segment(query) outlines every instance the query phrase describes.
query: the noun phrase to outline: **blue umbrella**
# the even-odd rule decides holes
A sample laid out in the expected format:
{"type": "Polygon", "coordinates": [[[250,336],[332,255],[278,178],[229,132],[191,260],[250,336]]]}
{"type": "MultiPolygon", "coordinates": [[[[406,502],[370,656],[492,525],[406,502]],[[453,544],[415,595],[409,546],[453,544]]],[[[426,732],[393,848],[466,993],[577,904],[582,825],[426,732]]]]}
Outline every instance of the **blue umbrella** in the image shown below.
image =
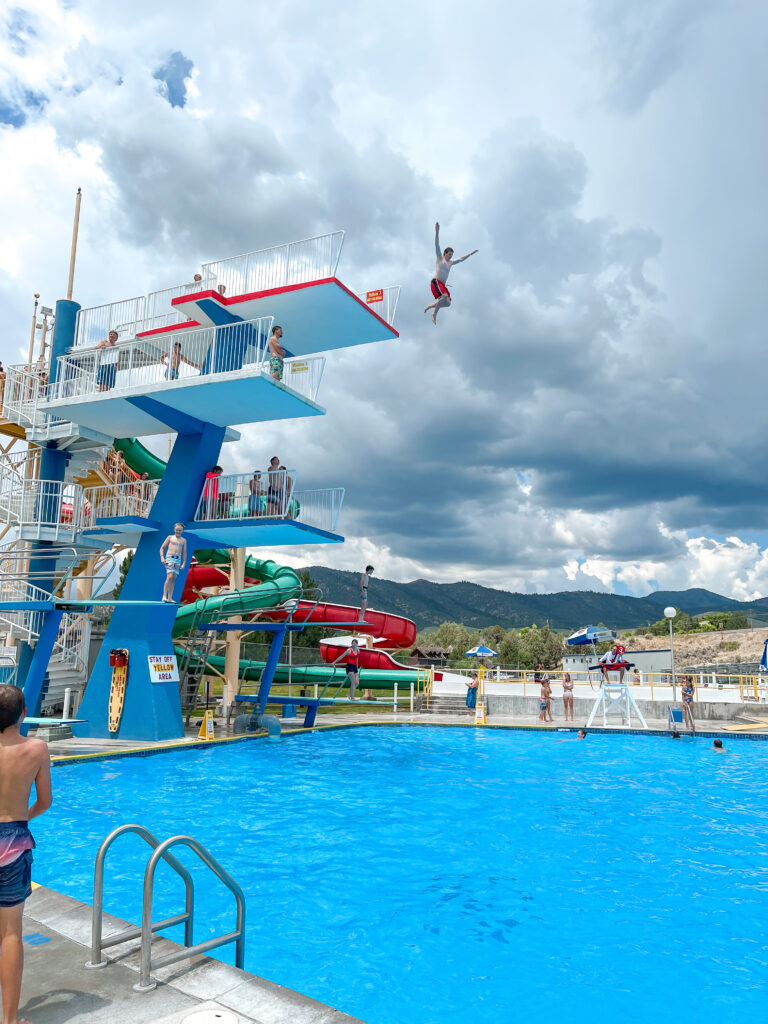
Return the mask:
{"type": "Polygon", "coordinates": [[[768,638],[764,642],[764,648],[762,656],[760,661],[759,668],[760,673],[764,673],[768,672],[768,638]]]}
{"type": "Polygon", "coordinates": [[[602,643],[614,639],[616,635],[614,631],[601,627],[587,626],[577,631],[566,639],[566,644],[572,646],[602,643]]]}
{"type": "Polygon", "coordinates": [[[478,645],[465,652],[464,657],[493,657],[497,656],[497,653],[483,645],[478,645]]]}

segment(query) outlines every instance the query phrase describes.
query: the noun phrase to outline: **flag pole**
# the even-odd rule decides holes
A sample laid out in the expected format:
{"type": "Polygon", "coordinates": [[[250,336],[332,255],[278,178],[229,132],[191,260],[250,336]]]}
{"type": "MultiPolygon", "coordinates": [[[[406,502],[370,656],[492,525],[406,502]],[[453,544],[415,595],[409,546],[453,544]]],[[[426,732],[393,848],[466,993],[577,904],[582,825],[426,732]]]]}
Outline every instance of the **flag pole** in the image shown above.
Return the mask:
{"type": "Polygon", "coordinates": [[[66,299],[72,300],[73,284],[78,234],[81,197],[81,188],[77,188],[72,239],[71,248],[69,272],[66,299]]]}

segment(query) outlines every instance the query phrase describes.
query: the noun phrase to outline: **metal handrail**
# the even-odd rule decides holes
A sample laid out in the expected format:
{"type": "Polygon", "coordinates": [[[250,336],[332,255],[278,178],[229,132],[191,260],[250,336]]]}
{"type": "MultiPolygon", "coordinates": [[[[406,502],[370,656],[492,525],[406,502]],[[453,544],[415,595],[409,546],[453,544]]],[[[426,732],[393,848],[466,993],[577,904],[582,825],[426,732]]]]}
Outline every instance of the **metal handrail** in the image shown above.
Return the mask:
{"type": "MultiPolygon", "coordinates": [[[[105,838],[98,850],[94,870],[94,886],[91,949],[91,959],[85,966],[97,968],[106,966],[107,961],[102,959],[103,949],[142,935],[142,944],[144,923],[141,927],[131,926],[105,940],[102,935],[103,913],[104,865],[107,851],[119,836],[129,833],[139,835],[156,852],[163,844],[147,829],[137,824],[127,824],[117,828],[105,838]]],[[[160,855],[184,880],[186,892],[185,913],[154,924],[150,923],[151,932],[183,922],[185,923],[184,945],[190,948],[192,944],[194,913],[194,885],[191,874],[176,858],[164,852],[160,855]]]]}
{"type": "Polygon", "coordinates": [[[133,986],[136,991],[149,991],[157,984],[151,980],[151,971],[201,953],[206,953],[230,942],[235,942],[235,966],[242,970],[244,966],[245,924],[245,898],[241,888],[200,843],[190,836],[179,835],[166,840],[157,847],[152,854],[145,871],[143,895],[143,909],[141,930],[140,973],[139,983],[133,986]],[[192,945],[185,941],[185,949],[166,954],[153,960],[151,956],[152,934],[158,928],[152,924],[152,907],[155,869],[160,860],[168,859],[167,850],[176,845],[185,845],[191,849],[234,895],[237,909],[236,930],[230,933],[192,945]]]}

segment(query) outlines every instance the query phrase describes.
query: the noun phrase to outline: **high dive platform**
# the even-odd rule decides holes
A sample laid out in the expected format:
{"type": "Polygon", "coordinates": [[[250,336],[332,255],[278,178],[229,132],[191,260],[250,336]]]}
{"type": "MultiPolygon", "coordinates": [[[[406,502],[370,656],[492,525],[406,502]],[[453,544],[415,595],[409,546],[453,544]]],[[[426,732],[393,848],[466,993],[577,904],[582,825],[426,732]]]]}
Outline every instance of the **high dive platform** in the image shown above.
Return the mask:
{"type": "MultiPolygon", "coordinates": [[[[181,595],[194,549],[343,542],[338,530],[344,487],[298,489],[296,469],[270,473],[266,491],[248,475],[220,476],[213,492],[205,476],[218,461],[223,441],[236,438],[235,425],[325,414],[318,397],[326,361],[321,352],[398,338],[393,325],[399,289],[386,287],[357,295],[336,277],[344,233],[337,232],[205,264],[194,281],[141,296],[85,309],[68,299],[57,303],[49,382],[28,365],[8,368],[6,415],[25,429],[28,440],[39,447],[39,473],[29,482],[19,472],[0,486],[0,505],[20,482],[23,499],[12,506],[21,537],[43,519],[53,538],[65,524],[68,542],[85,557],[116,543],[136,550],[79,708],[75,735],[153,740],[183,736],[178,682],[153,675],[150,663],[175,657],[172,636],[177,606],[158,604],[166,574],[157,550],[176,522],[184,523],[189,553],[173,593],[181,595]],[[177,435],[162,479],[88,487],[72,481],[71,458],[76,449],[97,450],[117,438],[166,434],[177,435]],[[110,650],[130,650],[124,708],[117,732],[109,730],[110,650]],[[276,369],[267,344],[274,324],[283,327],[284,364],[276,369]]],[[[54,574],[47,585],[38,570],[40,600],[55,587],[54,574]]]]}

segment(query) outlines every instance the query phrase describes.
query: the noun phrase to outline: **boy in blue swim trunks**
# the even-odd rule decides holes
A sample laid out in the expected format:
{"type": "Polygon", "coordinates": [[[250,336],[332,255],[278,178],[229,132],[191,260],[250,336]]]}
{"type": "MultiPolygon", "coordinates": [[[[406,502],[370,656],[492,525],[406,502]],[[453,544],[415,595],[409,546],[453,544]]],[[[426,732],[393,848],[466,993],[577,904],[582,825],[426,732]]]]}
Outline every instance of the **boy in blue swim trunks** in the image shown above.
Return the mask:
{"type": "Polygon", "coordinates": [[[26,712],[22,691],[14,686],[0,684],[0,988],[2,992],[3,1021],[9,1024],[27,1024],[17,1016],[21,988],[23,965],[22,924],[24,903],[31,892],[32,851],[35,842],[28,827],[28,821],[48,810],[52,804],[50,762],[47,745],[43,741],[21,737],[19,727],[26,712]],[[36,802],[29,807],[29,799],[33,782],[36,790],[36,802]]]}
{"type": "Polygon", "coordinates": [[[166,570],[166,579],[162,599],[163,603],[175,603],[173,599],[173,590],[178,576],[186,564],[187,548],[186,540],[183,536],[184,524],[179,522],[174,525],[174,533],[166,537],[160,549],[161,560],[166,570]]]}

